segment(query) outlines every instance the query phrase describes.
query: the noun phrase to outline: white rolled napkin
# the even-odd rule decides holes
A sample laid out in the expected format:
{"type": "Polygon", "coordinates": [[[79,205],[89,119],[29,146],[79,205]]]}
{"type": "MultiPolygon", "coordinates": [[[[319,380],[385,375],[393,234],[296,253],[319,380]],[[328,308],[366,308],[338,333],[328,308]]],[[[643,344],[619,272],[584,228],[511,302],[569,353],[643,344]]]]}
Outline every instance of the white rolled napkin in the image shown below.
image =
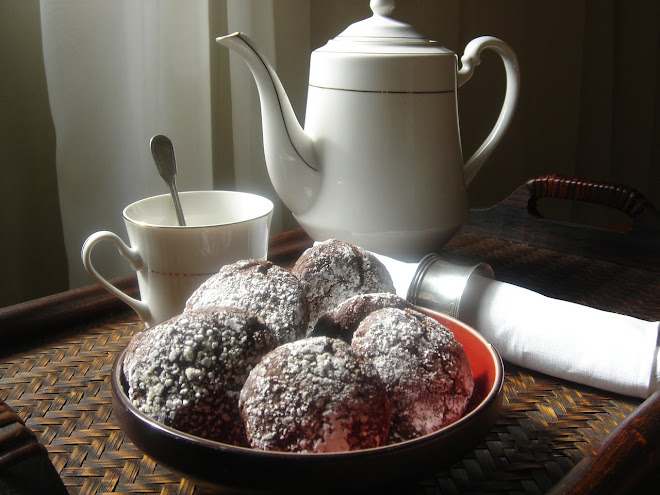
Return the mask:
{"type": "MultiPolygon", "coordinates": [[[[547,297],[527,289],[474,274],[470,278],[461,299],[459,318],[477,330],[493,344],[504,360],[549,375],[616,393],[645,398],[660,388],[660,373],[659,322],[651,322],[547,297]]],[[[417,269],[417,263],[407,263],[376,254],[391,273],[398,295],[405,298],[412,279],[417,269]]]]}

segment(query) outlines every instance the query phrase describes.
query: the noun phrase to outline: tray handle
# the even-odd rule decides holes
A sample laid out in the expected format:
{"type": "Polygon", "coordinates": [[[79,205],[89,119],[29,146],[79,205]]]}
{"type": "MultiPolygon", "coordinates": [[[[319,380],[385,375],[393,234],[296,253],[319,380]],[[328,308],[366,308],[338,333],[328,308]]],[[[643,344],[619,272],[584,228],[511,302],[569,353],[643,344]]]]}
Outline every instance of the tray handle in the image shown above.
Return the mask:
{"type": "Polygon", "coordinates": [[[629,217],[634,219],[648,209],[653,207],[650,201],[639,191],[627,186],[586,179],[570,178],[559,175],[549,174],[527,180],[526,186],[531,196],[528,202],[528,211],[537,216],[541,216],[537,207],[537,200],[544,198],[553,198],[574,200],[587,202],[606,206],[617,209],[629,217]]]}

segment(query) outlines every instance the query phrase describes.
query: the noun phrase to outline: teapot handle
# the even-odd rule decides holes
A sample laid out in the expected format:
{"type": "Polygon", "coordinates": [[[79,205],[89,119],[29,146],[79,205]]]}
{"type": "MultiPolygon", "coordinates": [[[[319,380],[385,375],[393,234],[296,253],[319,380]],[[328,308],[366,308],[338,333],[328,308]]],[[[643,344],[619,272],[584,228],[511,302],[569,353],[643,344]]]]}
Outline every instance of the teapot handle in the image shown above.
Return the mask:
{"type": "Polygon", "coordinates": [[[475,67],[481,63],[480,56],[482,50],[491,49],[500,55],[505,66],[507,82],[505,96],[501,111],[495,125],[486,139],[472,156],[465,164],[464,169],[465,183],[468,185],[499,142],[508,128],[515,110],[519,93],[520,73],[517,58],[512,49],[504,42],[497,38],[490,36],[483,36],[474,39],[466,46],[464,54],[461,58],[461,68],[458,72],[457,82],[459,87],[469,80],[473,74],[475,67]]]}

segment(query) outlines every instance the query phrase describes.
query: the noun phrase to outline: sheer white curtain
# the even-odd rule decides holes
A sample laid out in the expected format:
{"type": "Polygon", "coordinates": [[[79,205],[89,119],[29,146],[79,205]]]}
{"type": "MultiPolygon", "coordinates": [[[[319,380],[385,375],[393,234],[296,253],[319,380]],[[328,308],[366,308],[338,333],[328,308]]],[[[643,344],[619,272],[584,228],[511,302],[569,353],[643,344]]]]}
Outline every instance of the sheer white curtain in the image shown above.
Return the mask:
{"type": "MultiPolygon", "coordinates": [[[[309,1],[228,0],[219,7],[226,9],[226,32],[210,32],[208,0],[182,2],[175,0],[121,0],[110,2],[79,0],[41,0],[42,38],[50,104],[56,132],[58,188],[71,287],[89,284],[90,280],[80,261],[80,248],[86,237],[97,230],[111,230],[126,238],[120,211],[131,202],[150,195],[168,192],[151,159],[149,140],[155,134],[167,134],[174,143],[178,165],[178,190],[213,189],[212,133],[231,133],[233,141],[233,162],[223,161],[218,167],[233,167],[234,188],[264,194],[277,203],[272,226],[274,233],[294,225],[290,214],[283,209],[268,179],[263,154],[259,99],[251,74],[241,59],[231,54],[229,68],[221,72],[230,78],[232,109],[230,129],[212,128],[212,89],[210,85],[210,50],[227,50],[213,42],[215,37],[237,30],[249,33],[276,67],[278,38],[274,23],[279,20],[283,48],[280,53],[296,51],[309,56],[309,1]]],[[[103,274],[109,277],[131,273],[127,263],[108,245],[95,250],[95,263],[103,274]]],[[[294,63],[284,67],[283,79],[301,79],[292,96],[299,108],[304,99],[306,67],[294,63]]]]}
{"type": "MultiPolygon", "coordinates": [[[[70,286],[75,287],[90,284],[90,279],[80,261],[80,248],[87,236],[97,230],[111,230],[126,238],[121,212],[124,206],[143,197],[167,192],[167,188],[158,174],[150,154],[149,141],[154,134],[167,134],[174,142],[179,169],[177,180],[180,190],[212,188],[208,5],[206,0],[180,2],[176,0],[117,0],[110,2],[79,0],[41,0],[42,38],[50,107],[55,128],[57,176],[70,286]]],[[[113,250],[95,252],[95,262],[106,276],[119,276],[129,272],[128,264],[113,250]]]]}

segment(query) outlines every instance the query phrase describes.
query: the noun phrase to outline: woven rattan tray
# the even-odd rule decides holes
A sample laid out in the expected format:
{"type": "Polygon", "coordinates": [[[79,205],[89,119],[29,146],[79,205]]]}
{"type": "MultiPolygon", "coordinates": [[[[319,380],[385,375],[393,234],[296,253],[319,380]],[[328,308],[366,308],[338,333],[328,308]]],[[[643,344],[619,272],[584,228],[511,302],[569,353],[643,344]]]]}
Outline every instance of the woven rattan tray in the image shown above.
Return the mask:
{"type": "MultiPolygon", "coordinates": [[[[137,493],[188,494],[208,492],[172,474],[141,453],[123,434],[113,418],[109,377],[114,358],[142,325],[133,314],[119,306],[98,305],[103,311],[87,310],[83,319],[52,318],[53,324],[25,330],[24,338],[0,348],[0,398],[13,409],[46,448],[53,465],[70,494],[137,493]]],[[[567,482],[578,463],[598,459],[613,431],[639,408],[641,400],[611,394],[556,379],[505,363],[504,403],[500,417],[494,427],[472,452],[451,466],[438,468],[436,476],[410,486],[397,488],[396,493],[424,494],[451,493],[545,493],[567,482]]],[[[660,319],[660,275],[656,272],[487,236],[464,228],[443,249],[442,254],[459,261],[483,260],[491,264],[499,280],[520,285],[550,296],[647,319],[660,319]]],[[[270,256],[286,264],[310,242],[301,232],[283,238],[273,246],[270,256]]],[[[619,483],[630,482],[618,474],[619,483]]],[[[658,463],[657,452],[650,462],[658,463]]],[[[625,460],[614,458],[613,465],[625,460]]],[[[615,491],[621,487],[609,485],[615,491]]]]}

